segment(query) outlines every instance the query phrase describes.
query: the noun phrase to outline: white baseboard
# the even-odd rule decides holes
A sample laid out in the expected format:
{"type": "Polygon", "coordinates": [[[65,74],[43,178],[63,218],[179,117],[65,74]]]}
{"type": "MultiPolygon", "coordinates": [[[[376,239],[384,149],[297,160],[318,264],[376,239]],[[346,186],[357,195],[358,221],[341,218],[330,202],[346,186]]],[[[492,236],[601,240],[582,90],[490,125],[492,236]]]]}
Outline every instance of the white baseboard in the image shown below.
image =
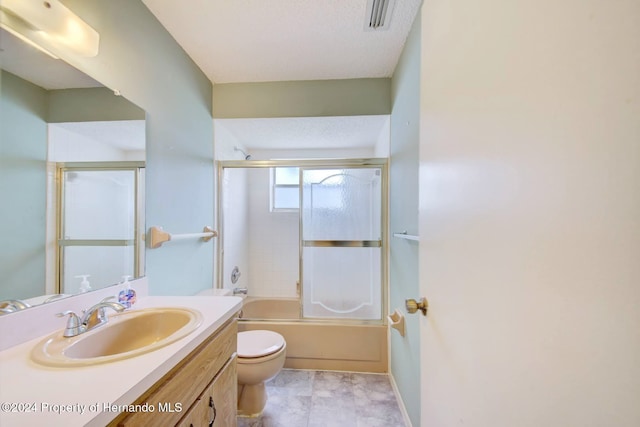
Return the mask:
{"type": "Polygon", "coordinates": [[[388,373],[391,385],[400,409],[402,415],[404,420],[405,427],[413,427],[405,406],[394,378],[391,372],[388,373]]]}

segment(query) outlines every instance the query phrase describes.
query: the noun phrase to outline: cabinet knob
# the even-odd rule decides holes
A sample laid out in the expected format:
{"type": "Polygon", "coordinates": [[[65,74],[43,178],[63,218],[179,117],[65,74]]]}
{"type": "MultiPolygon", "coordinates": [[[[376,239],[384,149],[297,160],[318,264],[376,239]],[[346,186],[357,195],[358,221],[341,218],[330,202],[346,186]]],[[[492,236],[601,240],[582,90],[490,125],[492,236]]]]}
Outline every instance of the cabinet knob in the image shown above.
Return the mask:
{"type": "Polygon", "coordinates": [[[409,299],[405,300],[406,309],[408,313],[412,314],[419,310],[421,311],[424,316],[426,316],[428,308],[428,302],[426,298],[422,297],[418,302],[414,299],[409,299]]]}

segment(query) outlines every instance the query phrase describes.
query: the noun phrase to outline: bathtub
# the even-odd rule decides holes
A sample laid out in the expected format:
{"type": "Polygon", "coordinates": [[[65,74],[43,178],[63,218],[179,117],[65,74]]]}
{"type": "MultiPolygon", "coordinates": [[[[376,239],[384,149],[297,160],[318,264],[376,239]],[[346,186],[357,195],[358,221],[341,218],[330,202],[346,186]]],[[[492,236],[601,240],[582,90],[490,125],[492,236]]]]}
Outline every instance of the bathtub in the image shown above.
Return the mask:
{"type": "Polygon", "coordinates": [[[244,301],[238,327],[239,331],[256,330],[270,330],[282,334],[287,342],[287,356],[284,368],[323,370],[338,370],[358,372],[388,372],[387,326],[381,324],[361,323],[341,321],[317,321],[300,318],[300,301],[295,298],[273,298],[247,297],[244,301]]]}
{"type": "Polygon", "coordinates": [[[244,299],[240,318],[247,320],[300,320],[301,308],[299,299],[295,298],[266,298],[249,296],[244,299]]]}

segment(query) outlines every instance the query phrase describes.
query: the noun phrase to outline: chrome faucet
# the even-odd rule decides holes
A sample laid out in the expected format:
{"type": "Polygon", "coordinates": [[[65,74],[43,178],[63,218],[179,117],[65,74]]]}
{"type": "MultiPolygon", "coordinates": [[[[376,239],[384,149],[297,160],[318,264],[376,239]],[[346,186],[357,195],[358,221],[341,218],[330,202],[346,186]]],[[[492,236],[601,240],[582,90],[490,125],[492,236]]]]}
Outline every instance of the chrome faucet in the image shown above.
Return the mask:
{"type": "Polygon", "coordinates": [[[85,311],[82,319],[82,323],[87,329],[87,331],[108,322],[108,320],[105,309],[110,308],[118,312],[123,312],[126,308],[124,305],[117,302],[107,301],[114,297],[109,297],[96,304],[85,311]]]}
{"type": "Polygon", "coordinates": [[[4,300],[0,301],[0,313],[6,314],[22,310],[31,306],[29,304],[20,300],[15,300],[11,299],[9,300],[4,300]]]}
{"type": "Polygon", "coordinates": [[[248,293],[248,289],[245,287],[237,287],[233,289],[233,295],[238,295],[242,294],[243,295],[247,295],[248,293]]]}
{"type": "Polygon", "coordinates": [[[80,317],[72,311],[66,311],[55,315],[59,317],[69,316],[63,335],[65,337],[73,337],[89,331],[108,322],[108,318],[105,309],[110,308],[118,312],[124,311],[126,307],[120,303],[108,301],[114,297],[108,297],[86,310],[84,310],[82,318],[80,317]]]}

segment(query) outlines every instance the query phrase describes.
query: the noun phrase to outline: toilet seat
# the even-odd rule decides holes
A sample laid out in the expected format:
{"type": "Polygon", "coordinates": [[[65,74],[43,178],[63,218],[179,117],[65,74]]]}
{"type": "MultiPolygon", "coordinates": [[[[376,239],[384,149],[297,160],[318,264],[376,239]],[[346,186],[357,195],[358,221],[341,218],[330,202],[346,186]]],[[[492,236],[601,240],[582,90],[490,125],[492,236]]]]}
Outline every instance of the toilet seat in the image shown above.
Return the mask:
{"type": "Polygon", "coordinates": [[[275,353],[282,349],[285,344],[285,341],[283,336],[275,332],[266,330],[255,330],[251,331],[245,331],[237,333],[237,353],[239,358],[255,358],[264,357],[275,353]]]}

